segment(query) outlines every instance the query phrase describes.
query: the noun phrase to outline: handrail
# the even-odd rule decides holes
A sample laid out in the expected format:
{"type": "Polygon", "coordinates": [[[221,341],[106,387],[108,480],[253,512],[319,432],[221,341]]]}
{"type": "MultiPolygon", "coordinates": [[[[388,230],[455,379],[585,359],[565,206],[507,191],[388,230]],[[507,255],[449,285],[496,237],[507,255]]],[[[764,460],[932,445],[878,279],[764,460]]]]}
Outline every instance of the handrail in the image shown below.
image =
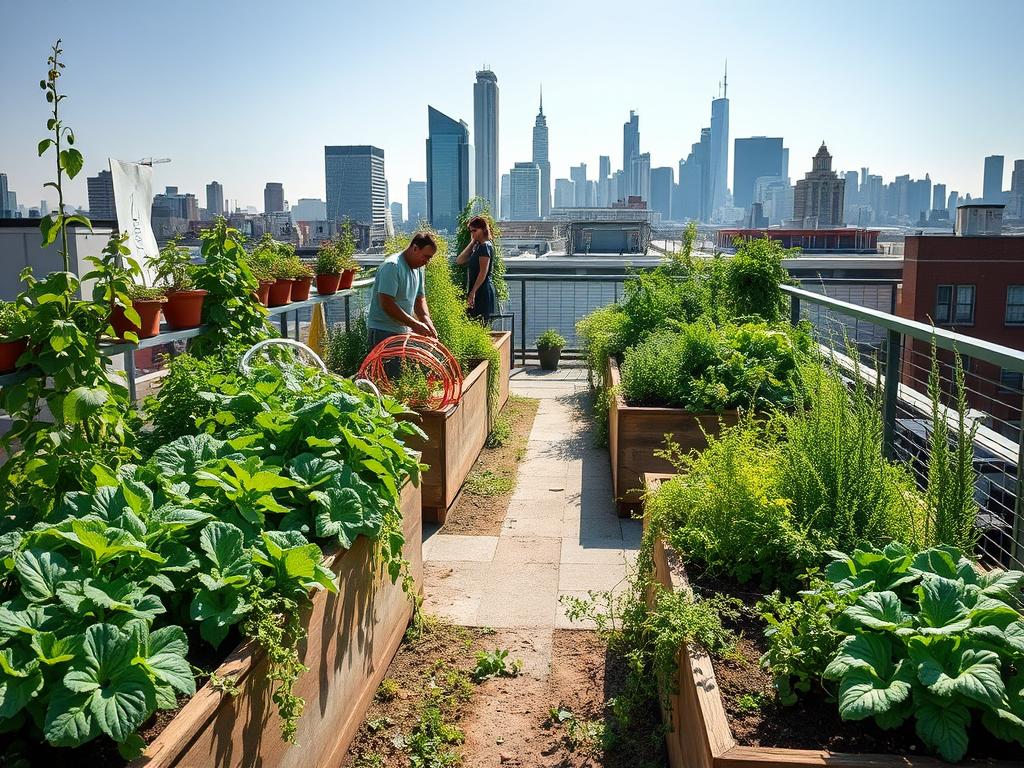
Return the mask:
{"type": "Polygon", "coordinates": [[[1015,349],[916,321],[898,317],[892,314],[854,304],[784,284],[781,290],[800,301],[805,301],[834,310],[841,314],[868,321],[885,329],[927,342],[934,341],[937,347],[982,360],[1012,371],[1024,373],[1024,352],[1015,349]]]}

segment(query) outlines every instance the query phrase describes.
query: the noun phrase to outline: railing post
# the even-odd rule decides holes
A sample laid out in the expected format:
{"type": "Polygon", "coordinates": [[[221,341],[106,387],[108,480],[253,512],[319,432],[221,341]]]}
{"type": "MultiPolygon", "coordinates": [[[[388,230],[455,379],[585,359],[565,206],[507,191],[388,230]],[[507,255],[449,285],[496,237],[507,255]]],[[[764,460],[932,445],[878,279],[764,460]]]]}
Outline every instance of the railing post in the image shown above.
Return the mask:
{"type": "Polygon", "coordinates": [[[522,364],[525,369],[526,366],[526,337],[527,319],[526,315],[527,311],[526,284],[526,279],[520,280],[521,288],[521,304],[520,308],[521,312],[521,346],[522,364]]]}
{"type": "Polygon", "coordinates": [[[1014,501],[1014,515],[1012,527],[1011,557],[1014,562],[1010,563],[1010,568],[1019,569],[1024,567],[1024,529],[1024,398],[1022,398],[1021,409],[1021,416],[1019,426],[1016,485],[1014,501]]]}
{"type": "Polygon", "coordinates": [[[795,326],[799,324],[801,307],[800,306],[800,297],[796,295],[790,295],[790,316],[791,324],[795,326]]]}
{"type": "Polygon", "coordinates": [[[894,445],[899,383],[902,340],[902,335],[897,331],[889,329],[887,333],[887,342],[885,368],[885,379],[883,409],[883,454],[890,460],[895,458],[894,445]]]}
{"type": "Polygon", "coordinates": [[[130,350],[124,353],[124,366],[126,374],[130,403],[134,404],[137,398],[136,377],[136,370],[134,356],[134,350],[130,350]]]}
{"type": "Polygon", "coordinates": [[[287,312],[282,312],[279,317],[281,336],[284,338],[288,338],[289,334],[288,331],[288,327],[287,312]]]}
{"type": "Polygon", "coordinates": [[[346,294],[344,298],[345,312],[345,329],[346,333],[350,332],[351,319],[350,314],[350,295],[346,294]]]}

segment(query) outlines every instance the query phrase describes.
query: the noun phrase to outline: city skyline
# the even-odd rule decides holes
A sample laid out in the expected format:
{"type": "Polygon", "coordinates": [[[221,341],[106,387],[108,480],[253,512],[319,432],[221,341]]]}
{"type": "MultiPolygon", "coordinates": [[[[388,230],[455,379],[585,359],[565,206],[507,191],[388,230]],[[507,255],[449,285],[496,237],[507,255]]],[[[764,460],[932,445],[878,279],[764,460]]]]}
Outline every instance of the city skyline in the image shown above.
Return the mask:
{"type": "MultiPolygon", "coordinates": [[[[840,171],[867,167],[887,180],[903,174],[932,178],[965,195],[981,196],[984,156],[1006,157],[1002,187],[1008,190],[1013,161],[1024,156],[1024,105],[1012,97],[1013,30],[1024,24],[1024,7],[1016,3],[988,3],[967,18],[956,17],[954,3],[862,4],[842,21],[864,23],[877,55],[843,56],[804,72],[802,62],[835,48],[835,35],[821,33],[821,9],[810,3],[788,3],[765,14],[752,3],[734,3],[725,9],[693,8],[682,11],[667,3],[645,3],[653,28],[704,20],[722,33],[687,42],[686,52],[662,62],[625,68],[595,60],[582,77],[494,46],[486,61],[503,84],[499,129],[500,175],[531,155],[537,88],[544,83],[552,181],[582,163],[597,168],[599,155],[616,156],[622,123],[633,108],[643,120],[641,151],[651,153],[650,167],[676,167],[707,122],[725,59],[729,60],[730,137],[781,136],[795,159],[789,175],[800,178],[824,138],[840,171]],[[964,64],[942,82],[908,90],[907,82],[926,82],[927,56],[954,46],[964,64]],[[793,92],[806,91],[806,112],[782,106],[793,92]],[[783,48],[763,43],[781,31],[798,42],[783,48]]],[[[201,5],[185,2],[180,10],[153,9],[112,2],[99,11],[58,2],[67,21],[64,44],[67,62],[65,115],[86,155],[85,172],[69,186],[71,202],[86,205],[85,178],[105,169],[108,155],[131,161],[147,155],[170,156],[174,162],[154,168],[154,190],[173,185],[202,197],[206,184],[217,178],[231,202],[258,206],[267,180],[282,181],[288,201],[325,197],[322,148],[326,145],[370,144],[384,148],[393,200],[405,203],[401,193],[408,179],[425,179],[426,105],[470,122],[473,114],[473,81],[486,56],[446,22],[449,15],[409,5],[403,18],[411,27],[435,31],[430,48],[446,51],[442,57],[423,51],[394,56],[375,71],[363,58],[375,36],[345,36],[341,58],[324,45],[329,29],[358,22],[382,29],[384,10],[311,4],[300,20],[261,25],[263,2],[246,6],[250,13],[231,15],[235,36],[218,35],[216,22],[228,9],[211,9],[210,23],[196,28],[188,19],[201,5]],[[200,73],[191,53],[211,46],[230,64],[223,77],[252,72],[270,43],[289,51],[262,94],[281,78],[295,107],[269,119],[242,79],[232,88],[200,73]],[[106,56],[109,21],[130,6],[142,27],[188,30],[189,47],[182,52],[173,34],[126,37],[118,57],[106,56]],[[122,65],[123,59],[180,57],[181,68],[164,67],[156,78],[122,65]],[[135,113],[152,116],[142,130],[127,112],[110,109],[112,94],[135,113]],[[216,106],[230,128],[208,134],[210,106],[216,106]],[[320,95],[327,82],[339,83],[343,97],[328,100],[320,95]],[[323,24],[298,23],[314,13],[323,24]]],[[[9,8],[1,40],[8,63],[0,108],[16,117],[0,126],[0,168],[21,200],[36,201],[52,169],[32,151],[45,122],[45,106],[36,87],[53,30],[36,25],[29,8],[9,8]]],[[[611,3],[567,4],[555,7],[527,2],[512,9],[478,11],[497,32],[532,13],[556,30],[571,22],[584,40],[615,32],[611,3]]]]}

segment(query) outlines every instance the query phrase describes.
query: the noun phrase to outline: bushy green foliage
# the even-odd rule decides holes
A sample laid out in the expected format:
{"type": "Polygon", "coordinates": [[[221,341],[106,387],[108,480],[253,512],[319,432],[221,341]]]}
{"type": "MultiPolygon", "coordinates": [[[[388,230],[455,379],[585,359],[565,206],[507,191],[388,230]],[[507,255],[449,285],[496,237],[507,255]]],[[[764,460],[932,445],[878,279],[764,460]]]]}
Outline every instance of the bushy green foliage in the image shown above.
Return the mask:
{"type": "Polygon", "coordinates": [[[145,415],[152,428],[143,435],[144,452],[149,453],[181,436],[196,433],[198,419],[211,413],[215,405],[203,394],[218,390],[226,380],[233,378],[238,360],[245,348],[235,347],[224,350],[221,355],[200,358],[188,353],[172,357],[167,366],[167,373],[161,383],[158,395],[147,398],[144,404],[145,415]]]}
{"type": "Polygon", "coordinates": [[[23,309],[13,302],[0,302],[0,342],[18,340],[22,335],[25,318],[23,309]]]}
{"type": "Polygon", "coordinates": [[[566,343],[565,338],[559,334],[554,328],[546,330],[539,335],[536,342],[538,349],[547,349],[556,348],[560,349],[564,347],[566,343]]]}
{"type": "Polygon", "coordinates": [[[365,316],[361,314],[351,321],[350,328],[347,332],[342,324],[337,324],[330,329],[328,333],[324,361],[330,370],[342,376],[351,377],[356,374],[370,350],[365,316]]]}
{"type": "Polygon", "coordinates": [[[823,674],[826,679],[837,681],[839,713],[845,721],[872,718],[882,728],[895,728],[913,716],[917,734],[928,748],[950,762],[960,760],[968,749],[968,730],[975,717],[994,737],[1024,745],[1024,616],[1020,614],[1022,571],[980,571],[954,547],[940,547],[918,552],[893,543],[881,551],[870,548],[855,551],[850,557],[838,552],[825,574],[836,590],[857,596],[855,602],[844,610],[836,624],[845,637],[823,674]]]}
{"type": "Polygon", "coordinates": [[[712,573],[726,575],[742,582],[756,580],[766,585],[779,584],[791,587],[797,575],[815,564],[820,551],[813,531],[798,525],[792,513],[792,502],[779,491],[779,450],[774,435],[750,419],[744,419],[735,427],[723,429],[719,436],[709,436],[706,450],[683,455],[673,450],[669,454],[680,472],[647,497],[646,508],[653,530],[660,532],[682,555],[712,573]]]}
{"type": "Polygon", "coordinates": [[[881,402],[878,395],[869,390],[857,370],[852,388],[846,386],[837,368],[820,365],[805,365],[800,375],[806,384],[811,406],[783,418],[783,439],[779,445],[779,493],[792,501],[792,513],[798,525],[821,530],[828,547],[847,549],[867,541],[900,541],[910,544],[920,543],[923,531],[921,498],[910,473],[905,467],[886,460],[882,448],[881,402]]]}
{"type": "Polygon", "coordinates": [[[482,651],[477,653],[475,667],[470,676],[477,684],[493,677],[517,677],[522,669],[522,661],[518,659],[509,659],[509,649],[496,649],[492,651],[482,651]]]}
{"type": "Polygon", "coordinates": [[[762,238],[746,239],[738,243],[735,255],[726,260],[724,270],[725,294],[734,317],[758,316],[769,322],[774,322],[784,318],[786,302],[780,285],[789,281],[788,272],[782,267],[782,260],[798,253],[798,249],[785,249],[776,241],[766,236],[762,238]]]}
{"type": "Polygon", "coordinates": [[[691,411],[717,411],[738,407],[765,409],[772,407],[790,408],[802,403],[801,383],[797,373],[798,364],[810,346],[809,337],[801,330],[782,325],[775,327],[759,323],[715,325],[707,318],[679,326],[678,332],[660,332],[626,350],[621,368],[622,393],[629,405],[678,407],[691,411]]]}
{"type": "Polygon", "coordinates": [[[176,236],[166,243],[160,250],[157,256],[149,259],[148,264],[154,271],[154,277],[156,282],[162,285],[166,293],[191,290],[195,287],[196,266],[192,262],[192,255],[189,248],[178,244],[180,239],[176,236]]]}

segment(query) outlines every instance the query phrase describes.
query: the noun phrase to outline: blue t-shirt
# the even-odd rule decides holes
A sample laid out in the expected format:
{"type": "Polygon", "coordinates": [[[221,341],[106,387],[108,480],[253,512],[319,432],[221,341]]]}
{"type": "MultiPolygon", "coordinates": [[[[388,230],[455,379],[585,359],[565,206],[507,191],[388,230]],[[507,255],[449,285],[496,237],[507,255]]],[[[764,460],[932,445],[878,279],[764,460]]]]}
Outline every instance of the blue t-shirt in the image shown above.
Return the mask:
{"type": "Polygon", "coordinates": [[[387,257],[378,268],[370,295],[370,306],[367,318],[367,326],[371,329],[393,333],[407,333],[411,331],[409,327],[396,322],[384,311],[379,300],[379,293],[391,296],[404,311],[415,317],[414,307],[417,297],[425,295],[424,273],[423,268],[411,269],[402,252],[387,257]]]}

